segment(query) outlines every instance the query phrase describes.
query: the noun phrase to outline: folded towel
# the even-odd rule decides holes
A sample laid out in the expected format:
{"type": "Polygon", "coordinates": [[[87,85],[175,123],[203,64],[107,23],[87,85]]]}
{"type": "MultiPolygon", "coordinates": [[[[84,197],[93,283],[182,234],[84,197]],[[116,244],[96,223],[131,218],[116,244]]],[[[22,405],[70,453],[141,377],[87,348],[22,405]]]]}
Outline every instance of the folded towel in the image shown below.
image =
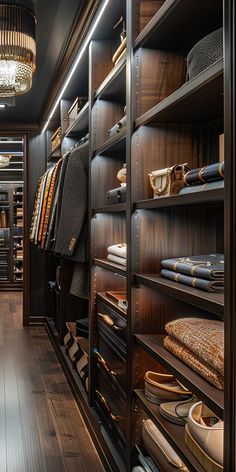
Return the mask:
{"type": "Polygon", "coordinates": [[[170,336],[167,336],[164,340],[164,347],[174,355],[195,371],[206,380],[220,390],[224,390],[224,377],[208,365],[202,361],[192,352],[182,344],[178,341],[170,336]]]}
{"type": "Polygon", "coordinates": [[[188,276],[180,273],[169,270],[161,270],[161,276],[174,281],[177,282],[188,285],[192,287],[196,288],[212,293],[222,293],[224,290],[224,279],[220,279],[211,281],[206,279],[188,276]]]}
{"type": "Polygon", "coordinates": [[[168,334],[180,342],[205,363],[221,374],[223,377],[224,373],[224,323],[221,321],[208,319],[194,318],[180,318],[166,324],[165,328],[168,334]]]}
{"type": "Polygon", "coordinates": [[[120,244],[110,246],[109,248],[108,246],[107,252],[122,258],[126,258],[127,256],[127,244],[125,243],[120,243],[120,244]]]}
{"type": "Polygon", "coordinates": [[[224,278],[224,254],[216,253],[211,253],[213,254],[195,256],[174,258],[170,259],[163,260],[161,263],[162,268],[190,276],[210,280],[216,280],[224,278]]]}
{"type": "Polygon", "coordinates": [[[108,254],[107,259],[118,264],[126,266],[127,262],[128,261],[124,258],[122,258],[112,254],[108,254]]]}

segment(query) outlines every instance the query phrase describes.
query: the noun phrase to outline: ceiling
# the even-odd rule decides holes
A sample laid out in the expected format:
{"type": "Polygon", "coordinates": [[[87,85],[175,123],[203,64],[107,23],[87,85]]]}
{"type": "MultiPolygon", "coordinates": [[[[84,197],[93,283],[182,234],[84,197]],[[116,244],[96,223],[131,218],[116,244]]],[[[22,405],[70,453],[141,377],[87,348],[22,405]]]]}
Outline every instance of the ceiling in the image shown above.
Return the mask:
{"type": "MultiPolygon", "coordinates": [[[[24,95],[15,98],[15,107],[9,107],[4,109],[0,109],[0,123],[28,123],[35,123],[39,122],[44,106],[61,62],[73,23],[78,15],[84,0],[24,0],[18,1],[14,1],[35,11],[37,22],[37,54],[36,58],[37,64],[37,68],[33,78],[33,85],[31,91],[24,95]]],[[[11,0],[6,0],[0,3],[14,3],[11,0]]]]}

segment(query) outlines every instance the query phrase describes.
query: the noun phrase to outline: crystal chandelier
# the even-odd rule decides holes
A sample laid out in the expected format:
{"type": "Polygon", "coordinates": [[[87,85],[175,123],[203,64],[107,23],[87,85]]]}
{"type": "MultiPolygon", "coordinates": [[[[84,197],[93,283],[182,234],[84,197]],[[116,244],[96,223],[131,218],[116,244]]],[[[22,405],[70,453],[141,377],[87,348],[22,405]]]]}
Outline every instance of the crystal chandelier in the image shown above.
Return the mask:
{"type": "Polygon", "coordinates": [[[26,93],[31,89],[32,83],[32,76],[36,68],[36,20],[34,14],[29,10],[24,7],[17,4],[0,4],[0,97],[11,97],[26,93]]]}

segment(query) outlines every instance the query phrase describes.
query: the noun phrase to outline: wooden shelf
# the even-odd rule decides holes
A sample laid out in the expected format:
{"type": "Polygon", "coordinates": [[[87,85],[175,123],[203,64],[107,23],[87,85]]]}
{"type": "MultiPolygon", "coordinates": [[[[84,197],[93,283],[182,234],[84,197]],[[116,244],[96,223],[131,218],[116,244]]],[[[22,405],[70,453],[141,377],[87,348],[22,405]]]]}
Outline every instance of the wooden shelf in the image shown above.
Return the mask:
{"type": "Polygon", "coordinates": [[[156,425],[160,430],[170,444],[181,458],[187,467],[193,472],[206,472],[197,460],[193,455],[190,450],[187,446],[184,439],[185,431],[183,426],[179,426],[172,423],[166,420],[160,415],[156,405],[154,405],[147,400],[144,394],[143,390],[134,390],[135,397],[139,404],[149,417],[156,425]]]}
{"type": "Polygon", "coordinates": [[[85,134],[86,131],[88,131],[89,125],[89,102],[87,102],[80,111],[75,121],[69,126],[65,132],[65,137],[72,137],[76,135],[80,135],[85,134]]]}
{"type": "Polygon", "coordinates": [[[97,292],[97,296],[101,299],[108,305],[109,305],[111,309],[115,310],[120,316],[126,319],[127,319],[127,312],[126,312],[119,307],[118,306],[115,302],[113,302],[111,298],[109,298],[106,294],[106,292],[97,292]]]}
{"type": "Polygon", "coordinates": [[[187,387],[201,400],[220,417],[223,418],[224,404],[224,392],[216,388],[210,384],[167,350],[164,348],[163,341],[164,336],[162,335],[153,334],[147,335],[139,334],[135,336],[136,341],[148,354],[154,358],[171,373],[175,375],[177,379],[187,387]]]}
{"type": "Polygon", "coordinates": [[[110,138],[103,144],[96,149],[93,154],[95,155],[104,154],[109,154],[117,153],[121,152],[125,150],[126,138],[126,129],[124,129],[116,135],[110,138]]]}
{"type": "Polygon", "coordinates": [[[122,275],[126,276],[127,271],[125,266],[123,266],[113,263],[108,260],[104,259],[99,259],[95,258],[93,261],[94,264],[100,267],[122,275]]]}
{"type": "Polygon", "coordinates": [[[214,3],[203,0],[198,0],[198,2],[192,2],[188,0],[166,0],[151,20],[137,37],[134,44],[134,48],[141,47],[154,48],[167,49],[182,50],[187,54],[196,42],[210,32],[222,26],[222,2],[217,0],[214,3]],[[201,24],[201,29],[198,28],[201,24]]]}
{"type": "Polygon", "coordinates": [[[221,202],[223,203],[224,199],[224,188],[219,188],[221,189],[216,189],[191,193],[183,195],[177,195],[168,197],[151,199],[139,201],[134,204],[134,210],[142,209],[146,209],[150,210],[153,209],[166,208],[170,208],[178,206],[206,204],[221,202]]]}
{"type": "Polygon", "coordinates": [[[126,54],[112,70],[96,91],[94,99],[98,99],[111,100],[111,101],[116,100],[120,101],[122,95],[125,95],[126,71],[126,54]],[[121,93],[122,89],[125,90],[123,94],[121,93]]]}
{"type": "Polygon", "coordinates": [[[93,209],[93,213],[95,214],[100,213],[111,213],[126,212],[126,203],[119,203],[121,204],[109,205],[102,207],[100,207],[93,209]]]}
{"type": "Polygon", "coordinates": [[[169,122],[206,122],[222,116],[223,112],[223,60],[219,60],[200,74],[185,84],[165,99],[139,117],[134,124],[136,128],[142,125],[147,125],[148,123],[169,122]]]}
{"type": "Polygon", "coordinates": [[[80,336],[77,336],[76,331],[76,323],[74,322],[66,322],[66,325],[71,334],[74,338],[79,344],[83,351],[88,355],[89,355],[89,343],[88,339],[80,336]]]}
{"type": "Polygon", "coordinates": [[[139,285],[139,283],[154,289],[155,290],[160,290],[163,294],[180,300],[184,302],[198,307],[206,311],[213,313],[221,318],[224,316],[224,295],[219,293],[209,293],[199,289],[193,288],[184,284],[175,282],[164,278],[159,275],[149,274],[135,274],[135,280],[139,285]]]}
{"type": "Polygon", "coordinates": [[[57,159],[61,157],[61,143],[59,143],[56,147],[49,155],[47,159],[48,163],[49,162],[53,160],[57,159]]]}

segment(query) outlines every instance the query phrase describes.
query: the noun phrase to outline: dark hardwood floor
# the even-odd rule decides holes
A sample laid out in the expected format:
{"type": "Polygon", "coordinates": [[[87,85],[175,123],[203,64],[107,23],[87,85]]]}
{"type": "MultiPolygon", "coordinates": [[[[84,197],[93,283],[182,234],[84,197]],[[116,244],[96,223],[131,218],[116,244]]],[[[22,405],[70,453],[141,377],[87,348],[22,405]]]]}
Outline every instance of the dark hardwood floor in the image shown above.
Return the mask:
{"type": "Polygon", "coordinates": [[[22,327],[22,293],[2,293],[0,295],[0,472],[100,472],[104,471],[70,389],[44,327],[22,327]]]}

